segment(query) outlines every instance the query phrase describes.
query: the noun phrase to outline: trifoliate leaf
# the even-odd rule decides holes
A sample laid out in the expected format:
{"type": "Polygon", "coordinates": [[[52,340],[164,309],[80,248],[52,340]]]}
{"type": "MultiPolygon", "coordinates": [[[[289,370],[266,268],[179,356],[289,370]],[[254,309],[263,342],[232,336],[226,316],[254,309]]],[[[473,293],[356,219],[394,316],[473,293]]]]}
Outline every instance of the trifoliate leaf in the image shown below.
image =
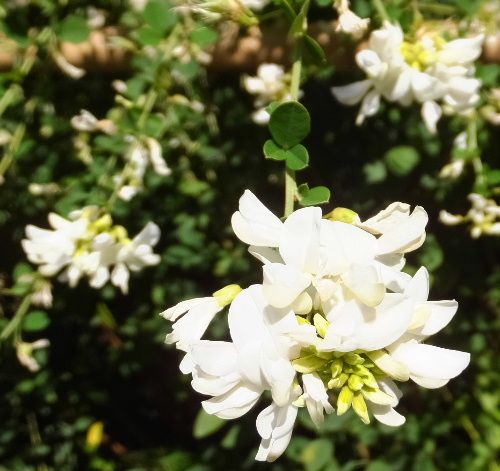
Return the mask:
{"type": "Polygon", "coordinates": [[[297,144],[290,149],[286,151],[286,166],[292,170],[301,170],[307,167],[309,160],[309,156],[308,152],[306,148],[300,144],[297,144]]]}
{"type": "Polygon", "coordinates": [[[287,159],[286,151],[275,143],[273,140],[267,140],[264,144],[263,148],[263,152],[266,158],[281,161],[287,159]]]}

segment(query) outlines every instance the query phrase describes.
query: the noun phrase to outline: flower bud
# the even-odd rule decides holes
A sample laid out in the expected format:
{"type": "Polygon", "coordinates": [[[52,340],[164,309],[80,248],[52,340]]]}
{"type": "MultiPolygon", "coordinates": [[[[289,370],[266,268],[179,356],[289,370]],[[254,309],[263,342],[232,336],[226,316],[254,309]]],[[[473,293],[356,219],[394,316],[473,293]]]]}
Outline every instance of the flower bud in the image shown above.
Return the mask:
{"type": "Polygon", "coordinates": [[[213,293],[213,297],[215,298],[221,307],[224,307],[232,303],[232,302],[236,297],[242,290],[240,286],[236,284],[230,284],[219,290],[213,293]]]}

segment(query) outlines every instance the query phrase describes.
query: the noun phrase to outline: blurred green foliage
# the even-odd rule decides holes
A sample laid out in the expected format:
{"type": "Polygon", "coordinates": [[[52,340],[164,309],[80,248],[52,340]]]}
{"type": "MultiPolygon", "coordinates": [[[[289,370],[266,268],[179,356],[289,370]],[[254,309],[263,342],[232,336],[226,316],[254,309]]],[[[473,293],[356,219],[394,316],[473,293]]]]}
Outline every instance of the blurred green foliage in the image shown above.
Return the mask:
{"type": "MultiPolygon", "coordinates": [[[[330,85],[349,81],[356,73],[326,74],[305,84],[303,100],[311,117],[311,132],[305,140],[310,160],[303,181],[332,189],[331,205],[353,208],[366,218],[395,199],[425,206],[430,216],[427,241],[419,253],[408,258],[409,272],[424,264],[432,274],[432,299],[457,298],[461,306],[455,320],[435,341],[441,345],[472,352],[472,362],[464,374],[442,389],[430,391],[406,383],[400,410],[408,419],[403,427],[392,429],[376,423],[366,427],[351,412],[341,417],[329,416],[318,432],[305,414],[300,416],[287,454],[271,465],[253,462],[258,440],[255,428],[255,410],[236,422],[223,422],[200,412],[200,398],[178,370],[179,354],[162,343],[170,327],[157,313],[180,300],[212,292],[229,282],[248,284],[261,279],[260,268],[233,235],[228,222],[244,189],[249,188],[280,214],[283,197],[282,163],[263,159],[262,145],[271,136],[251,122],[252,100],[241,90],[238,72],[210,72],[194,58],[182,60],[171,54],[172,46],[183,45],[198,51],[216,42],[218,31],[190,18],[177,16],[165,1],[151,0],[142,13],[117,0],[92,2],[93,7],[104,10],[106,24],[120,25],[122,44],[132,56],[130,71],[89,72],[78,81],[63,74],[49,57],[59,41],[84,42],[91,32],[86,20],[88,1],[34,0],[1,4],[0,31],[17,42],[24,52],[37,47],[36,59],[29,56],[0,74],[0,129],[20,138],[1,150],[10,160],[0,192],[1,287],[13,287],[1,298],[0,329],[7,324],[25,292],[21,274],[29,273],[20,244],[26,224],[45,226],[49,210],[63,214],[87,204],[108,205],[113,186],[112,176],[123,167],[124,137],[130,134],[156,138],[173,173],[168,178],[147,172],[144,191],[128,203],[116,199],[110,207],[114,219],[135,234],[149,219],[161,226],[162,236],[156,251],[161,254],[161,264],[133,276],[128,297],[109,285],[97,292],[82,282],[75,290],[54,280],[54,307],[46,310],[32,308],[22,322],[23,340],[50,339],[50,349],[34,352],[42,369],[33,374],[18,364],[11,344],[1,344],[0,471],[88,470],[109,471],[195,471],[259,469],[321,471],[389,471],[499,471],[500,429],[500,373],[498,369],[500,321],[500,276],[497,238],[471,239],[465,229],[442,226],[437,219],[440,208],[463,211],[465,196],[475,183],[469,173],[453,183],[436,177],[453,153],[452,139],[464,128],[459,117],[441,123],[438,137],[427,134],[416,108],[403,109],[386,105],[383,112],[358,129],[354,124],[356,110],[340,106],[330,95],[330,85]],[[119,129],[115,135],[81,133],[78,146],[69,120],[83,108],[114,121],[119,129]],[[54,183],[61,189],[53,194],[38,195],[28,191],[29,185],[54,183]],[[127,89],[116,98],[111,81],[124,80],[127,89]]],[[[477,133],[490,185],[498,184],[499,133],[489,124],[481,121],[477,133]]],[[[438,3],[452,15],[473,15],[482,2],[453,0],[438,3]]],[[[387,7],[392,17],[408,24],[410,1],[392,0],[387,7]]],[[[498,86],[500,66],[491,64],[477,68],[487,86],[498,86]]],[[[374,15],[369,2],[362,0],[353,3],[358,14],[374,15]]],[[[211,327],[211,338],[225,338],[222,318],[211,327]]],[[[321,18],[330,2],[318,1],[313,14],[321,18]]],[[[319,196],[303,186],[301,196],[326,200],[323,188],[319,196]]],[[[299,144],[273,133],[275,140],[283,146],[299,144]]],[[[423,11],[432,16],[434,2],[421,1],[423,11]]]]}

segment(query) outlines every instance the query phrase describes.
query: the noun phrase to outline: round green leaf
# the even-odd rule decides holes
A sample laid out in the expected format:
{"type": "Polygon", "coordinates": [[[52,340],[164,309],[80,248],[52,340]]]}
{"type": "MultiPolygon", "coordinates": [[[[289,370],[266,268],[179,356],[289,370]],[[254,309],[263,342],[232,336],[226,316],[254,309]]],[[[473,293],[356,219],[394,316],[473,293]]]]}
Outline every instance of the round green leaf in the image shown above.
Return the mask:
{"type": "Polygon", "coordinates": [[[286,149],[289,149],[302,141],[310,133],[310,117],[306,108],[298,102],[287,102],[279,105],[275,108],[271,115],[269,123],[269,129],[274,140],[277,144],[286,149]]]}
{"type": "Polygon", "coordinates": [[[396,175],[401,176],[409,174],[415,167],[419,163],[420,157],[417,150],[410,146],[398,146],[389,150],[384,157],[386,164],[390,171],[396,175]]]}
{"type": "Polygon", "coordinates": [[[50,323],[50,320],[46,312],[42,311],[32,311],[27,314],[24,320],[23,329],[26,331],[37,331],[45,329],[50,323]]]}
{"type": "Polygon", "coordinates": [[[306,148],[300,144],[298,144],[286,151],[286,163],[287,167],[293,170],[301,170],[307,167],[309,160],[309,156],[308,152],[306,148]]]}
{"type": "Polygon", "coordinates": [[[197,415],[194,423],[193,432],[193,436],[198,439],[204,438],[210,436],[224,426],[225,421],[213,415],[208,414],[201,408],[197,415]]]}
{"type": "Polygon", "coordinates": [[[266,158],[280,161],[287,159],[286,151],[280,147],[272,140],[268,140],[264,143],[263,150],[264,154],[266,158]]]}
{"type": "Polygon", "coordinates": [[[171,29],[177,23],[177,16],[171,6],[164,0],[150,0],[147,4],[143,12],[143,19],[151,28],[160,33],[164,33],[171,29]]]}
{"type": "Polygon", "coordinates": [[[320,186],[309,188],[307,184],[303,184],[298,187],[298,191],[300,198],[298,203],[302,206],[310,206],[329,202],[331,194],[329,189],[324,186],[320,186]]]}

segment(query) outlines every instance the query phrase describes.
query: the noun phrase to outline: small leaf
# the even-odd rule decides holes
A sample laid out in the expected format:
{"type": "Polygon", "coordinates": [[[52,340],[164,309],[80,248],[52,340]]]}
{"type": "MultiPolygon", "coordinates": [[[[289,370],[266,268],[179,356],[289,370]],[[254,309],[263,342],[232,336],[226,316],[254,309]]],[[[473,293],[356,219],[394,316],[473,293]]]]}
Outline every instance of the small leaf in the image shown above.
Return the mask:
{"type": "Polygon", "coordinates": [[[162,34],[158,31],[146,25],[137,30],[137,38],[141,44],[146,45],[154,46],[159,44],[162,39],[162,34]]]}
{"type": "Polygon", "coordinates": [[[87,24],[86,20],[82,17],[77,16],[73,15],[69,15],[60,23],[59,28],[59,33],[58,35],[61,40],[73,43],[80,43],[86,41],[88,38],[90,33],[90,29],[87,24]]]}
{"type": "Polygon", "coordinates": [[[198,439],[204,438],[209,436],[216,432],[223,427],[226,422],[222,419],[210,414],[206,413],[204,409],[200,409],[196,417],[193,428],[193,436],[198,439]]]}
{"type": "Polygon", "coordinates": [[[208,27],[202,27],[190,33],[190,39],[196,44],[200,46],[207,46],[213,44],[217,42],[219,36],[216,30],[208,27]]]}
{"type": "Polygon", "coordinates": [[[396,175],[401,176],[409,174],[416,166],[420,162],[420,157],[416,149],[410,146],[398,146],[391,149],[385,154],[384,159],[390,171],[396,175]]]}
{"type": "Polygon", "coordinates": [[[286,151],[286,163],[287,167],[293,170],[301,170],[307,167],[309,162],[309,155],[307,150],[302,144],[298,144],[286,151]]]}
{"type": "Polygon", "coordinates": [[[151,28],[160,33],[165,33],[173,27],[177,21],[177,17],[169,4],[163,0],[150,0],[143,11],[143,19],[151,28]]]}
{"type": "Polygon", "coordinates": [[[309,188],[307,184],[303,184],[298,187],[299,199],[299,204],[302,206],[310,206],[319,204],[323,204],[329,202],[331,194],[329,189],[323,186],[319,186],[311,188],[309,188]]]}
{"type": "Polygon", "coordinates": [[[302,141],[310,133],[310,117],[306,108],[298,102],[293,101],[279,104],[271,115],[269,123],[269,129],[276,143],[285,149],[289,149],[302,141]]]}
{"type": "Polygon", "coordinates": [[[23,325],[23,330],[31,332],[42,330],[46,328],[50,324],[50,320],[46,312],[42,311],[32,311],[26,315],[23,325]]]}
{"type": "Polygon", "coordinates": [[[280,161],[285,160],[287,157],[286,151],[280,147],[272,140],[268,140],[264,143],[263,150],[264,154],[266,158],[275,160],[280,161]]]}
{"type": "Polygon", "coordinates": [[[311,56],[312,60],[319,65],[325,64],[327,60],[325,53],[323,49],[318,42],[309,35],[306,35],[302,38],[307,51],[311,56]]]}

